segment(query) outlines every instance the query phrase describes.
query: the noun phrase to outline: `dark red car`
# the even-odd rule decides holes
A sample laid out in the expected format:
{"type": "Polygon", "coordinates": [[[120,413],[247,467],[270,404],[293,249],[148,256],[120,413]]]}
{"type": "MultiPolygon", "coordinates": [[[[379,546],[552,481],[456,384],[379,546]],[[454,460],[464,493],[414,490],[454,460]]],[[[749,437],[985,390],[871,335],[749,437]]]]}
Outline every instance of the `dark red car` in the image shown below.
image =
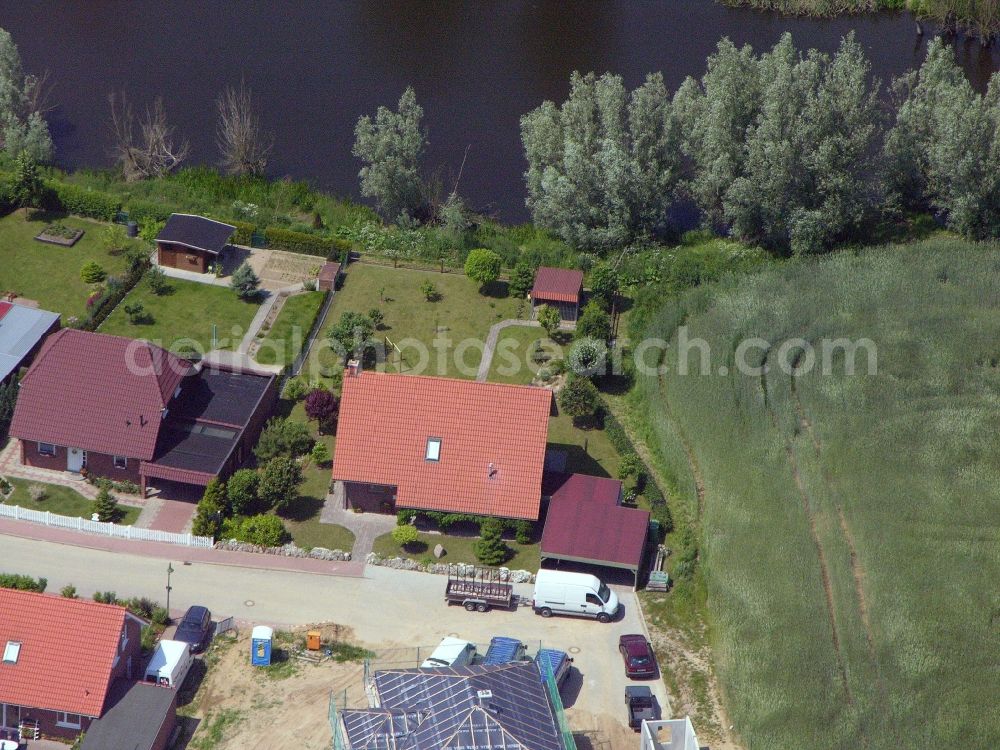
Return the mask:
{"type": "Polygon", "coordinates": [[[619,637],[619,650],[623,657],[627,678],[654,678],[658,673],[658,668],[651,644],[642,634],[626,634],[619,637]]]}

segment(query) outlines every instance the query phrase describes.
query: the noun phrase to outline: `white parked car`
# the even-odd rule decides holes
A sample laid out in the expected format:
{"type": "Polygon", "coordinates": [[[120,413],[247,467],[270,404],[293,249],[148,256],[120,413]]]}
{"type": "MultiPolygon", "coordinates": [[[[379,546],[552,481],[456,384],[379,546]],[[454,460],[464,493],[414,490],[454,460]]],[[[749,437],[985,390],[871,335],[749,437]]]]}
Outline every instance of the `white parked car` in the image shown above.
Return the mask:
{"type": "Polygon", "coordinates": [[[472,643],[455,637],[445,637],[428,658],[421,664],[422,668],[458,667],[471,664],[476,654],[476,646],[472,643]]]}

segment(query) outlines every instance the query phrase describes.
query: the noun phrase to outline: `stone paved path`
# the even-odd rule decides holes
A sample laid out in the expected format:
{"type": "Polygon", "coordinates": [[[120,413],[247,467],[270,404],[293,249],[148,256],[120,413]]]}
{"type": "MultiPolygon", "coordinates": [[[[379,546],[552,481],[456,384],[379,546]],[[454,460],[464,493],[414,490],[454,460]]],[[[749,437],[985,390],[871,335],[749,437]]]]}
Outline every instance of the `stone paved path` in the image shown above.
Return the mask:
{"type": "Polygon", "coordinates": [[[537,321],[532,321],[516,319],[508,319],[493,325],[490,329],[484,346],[484,350],[477,374],[476,380],[480,382],[485,382],[488,376],[500,332],[506,328],[515,326],[530,327],[542,327],[537,321]]]}
{"type": "Polygon", "coordinates": [[[333,492],[327,495],[320,517],[320,522],[340,525],[350,530],[355,536],[355,542],[351,552],[352,560],[363,563],[372,549],[375,538],[390,532],[396,526],[396,516],[377,513],[356,513],[344,507],[342,484],[337,482],[333,492]]]}

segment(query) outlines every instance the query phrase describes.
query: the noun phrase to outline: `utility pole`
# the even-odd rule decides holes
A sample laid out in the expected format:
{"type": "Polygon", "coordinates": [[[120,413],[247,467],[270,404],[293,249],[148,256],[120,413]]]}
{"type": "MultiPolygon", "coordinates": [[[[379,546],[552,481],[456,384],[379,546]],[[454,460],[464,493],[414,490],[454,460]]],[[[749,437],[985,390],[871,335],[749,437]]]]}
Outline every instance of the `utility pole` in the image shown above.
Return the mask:
{"type": "Polygon", "coordinates": [[[170,622],[170,596],[172,588],[171,583],[171,575],[174,571],[170,562],[168,562],[167,575],[166,595],[166,599],[167,621],[170,622]]]}

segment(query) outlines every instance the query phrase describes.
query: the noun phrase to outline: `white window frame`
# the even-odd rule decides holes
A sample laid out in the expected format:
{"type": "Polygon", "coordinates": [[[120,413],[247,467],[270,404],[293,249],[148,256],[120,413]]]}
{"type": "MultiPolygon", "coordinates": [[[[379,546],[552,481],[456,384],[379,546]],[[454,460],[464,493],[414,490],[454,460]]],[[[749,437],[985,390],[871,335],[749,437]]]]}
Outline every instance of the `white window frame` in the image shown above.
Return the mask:
{"type": "Polygon", "coordinates": [[[125,456],[113,455],[113,465],[115,469],[124,470],[128,468],[128,458],[125,456]],[[122,463],[119,465],[119,461],[122,463]]]}
{"type": "Polygon", "coordinates": [[[63,728],[80,729],[82,725],[82,715],[69,713],[61,711],[56,711],[56,725],[63,728]],[[76,721],[75,722],[71,721],[71,717],[75,717],[76,721]]]}
{"type": "Polygon", "coordinates": [[[435,437],[428,437],[425,450],[425,461],[439,462],[440,460],[442,444],[442,439],[435,437]]]}
{"type": "Polygon", "coordinates": [[[37,450],[39,455],[51,456],[55,456],[57,452],[57,448],[55,444],[47,443],[39,441],[37,444],[37,450]],[[51,451],[42,448],[44,446],[47,448],[51,448],[51,451]]]}

